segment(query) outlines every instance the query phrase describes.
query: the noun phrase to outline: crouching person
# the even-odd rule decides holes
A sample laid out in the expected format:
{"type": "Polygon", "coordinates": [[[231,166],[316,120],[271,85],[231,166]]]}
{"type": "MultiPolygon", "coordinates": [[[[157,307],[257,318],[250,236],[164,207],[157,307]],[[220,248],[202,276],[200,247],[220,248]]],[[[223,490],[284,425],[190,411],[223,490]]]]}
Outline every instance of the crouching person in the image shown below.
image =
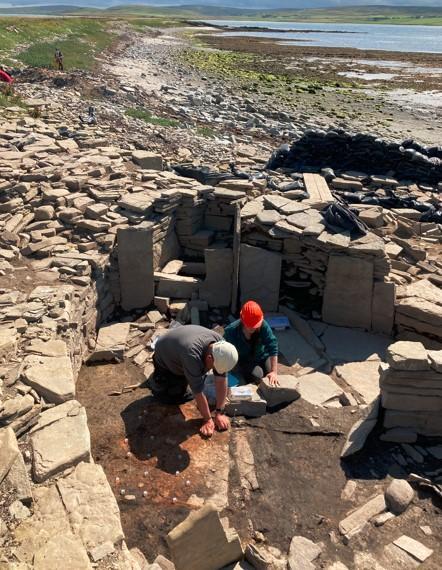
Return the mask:
{"type": "Polygon", "coordinates": [[[224,338],[236,347],[239,357],[238,364],[234,371],[245,378],[246,382],[262,380],[266,376],[271,385],[278,385],[277,373],[278,359],[278,342],[269,324],[265,321],[263,312],[259,304],[253,301],[248,301],[243,306],[240,313],[240,319],[232,323],[225,328],[224,338]]]}
{"type": "Polygon", "coordinates": [[[170,404],[180,404],[194,397],[199,411],[203,418],[203,424],[200,430],[202,435],[209,437],[214,433],[215,427],[219,430],[229,429],[230,423],[224,412],[227,394],[227,372],[233,369],[238,360],[237,350],[233,345],[223,339],[218,333],[197,325],[184,325],[172,330],[158,339],[153,357],[154,373],[149,385],[154,396],[163,403],[170,404]],[[207,399],[203,392],[207,372],[213,370],[216,392],[216,408],[213,418],[211,413],[207,399]]]}

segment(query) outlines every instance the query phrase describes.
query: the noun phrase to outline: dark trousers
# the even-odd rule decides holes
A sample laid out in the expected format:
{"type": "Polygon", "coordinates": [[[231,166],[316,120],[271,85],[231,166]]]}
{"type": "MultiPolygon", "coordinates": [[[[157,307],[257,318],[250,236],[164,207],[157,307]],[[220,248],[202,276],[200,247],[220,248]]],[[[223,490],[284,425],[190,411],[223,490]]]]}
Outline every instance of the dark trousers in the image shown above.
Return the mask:
{"type": "Polygon", "coordinates": [[[157,363],[153,356],[154,372],[148,384],[152,392],[153,396],[163,403],[168,404],[181,404],[193,399],[192,393],[189,389],[187,380],[184,376],[176,375],[171,372],[157,363]]]}
{"type": "Polygon", "coordinates": [[[233,372],[235,375],[239,375],[244,379],[246,383],[253,382],[258,382],[265,376],[269,373],[271,368],[270,364],[270,360],[271,359],[267,358],[262,361],[257,362],[251,359],[238,363],[233,372]]]}

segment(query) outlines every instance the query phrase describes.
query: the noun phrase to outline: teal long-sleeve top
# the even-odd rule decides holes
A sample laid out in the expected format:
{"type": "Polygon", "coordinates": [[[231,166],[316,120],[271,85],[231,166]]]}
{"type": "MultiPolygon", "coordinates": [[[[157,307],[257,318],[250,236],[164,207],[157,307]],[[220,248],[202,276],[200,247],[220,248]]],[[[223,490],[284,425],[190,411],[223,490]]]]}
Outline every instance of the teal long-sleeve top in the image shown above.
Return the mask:
{"type": "Polygon", "coordinates": [[[244,335],[240,319],[236,320],[225,328],[224,335],[225,340],[233,344],[237,349],[240,363],[246,361],[252,360],[257,363],[265,360],[269,357],[278,356],[278,341],[269,324],[264,320],[262,326],[256,334],[258,335],[255,341],[247,340],[244,335]]]}

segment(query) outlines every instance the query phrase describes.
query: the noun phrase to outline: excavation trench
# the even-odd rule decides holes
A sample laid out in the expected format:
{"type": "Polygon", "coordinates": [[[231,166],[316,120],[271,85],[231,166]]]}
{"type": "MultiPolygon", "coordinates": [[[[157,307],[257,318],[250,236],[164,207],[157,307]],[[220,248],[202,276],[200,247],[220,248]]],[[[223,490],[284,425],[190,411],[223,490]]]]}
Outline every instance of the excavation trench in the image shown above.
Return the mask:
{"type": "Polygon", "coordinates": [[[123,527],[129,548],[136,546],[142,550],[148,560],[153,560],[159,553],[168,554],[165,539],[167,533],[186,517],[192,508],[198,508],[210,496],[222,509],[227,504],[227,489],[229,433],[218,434],[211,440],[203,440],[198,433],[200,424],[193,403],[180,406],[162,406],[153,401],[147,388],[141,388],[125,392],[123,387],[142,382],[144,378],[143,374],[133,363],[125,363],[85,366],[80,371],[77,396],[80,402],[86,407],[92,443],[92,454],[94,461],[102,465],[119,505],[123,527]],[[108,395],[123,389],[121,396],[108,395]]]}
{"type": "MultiPolygon", "coordinates": [[[[170,557],[166,539],[167,533],[207,500],[213,501],[239,534],[244,545],[256,537],[256,532],[262,533],[267,543],[286,553],[293,535],[300,535],[324,544],[323,559],[344,561],[350,568],[358,568],[354,564],[354,554],[367,549],[380,555],[385,544],[402,534],[416,535],[419,526],[429,523],[437,534],[439,525],[435,518],[437,507],[430,494],[420,496],[419,506],[382,528],[382,537],[373,525],[346,546],[339,538],[338,525],[353,505],[363,503],[384,487],[386,476],[403,477],[411,467],[401,468],[394,459],[395,445],[379,441],[378,429],[370,437],[364,450],[353,460],[341,463],[339,456],[345,434],[356,418],[349,408],[335,409],[317,408],[300,399],[277,412],[254,419],[236,418],[229,432],[218,433],[210,440],[202,439],[198,432],[200,421],[193,402],[177,407],[154,403],[147,387],[124,392],[124,388],[143,381],[144,375],[128,361],[122,363],[85,366],[81,369],[77,386],[78,399],[86,407],[94,461],[102,466],[118,502],[128,548],[138,547],[151,562],[160,554],[170,557]],[[349,478],[357,481],[357,489],[353,499],[342,499],[341,492],[349,478]],[[312,427],[312,417],[321,427],[312,427]],[[119,396],[108,395],[122,390],[119,396]]],[[[435,570],[440,559],[438,555],[422,567],[435,570]]]]}
{"type": "MultiPolygon", "coordinates": [[[[147,387],[125,391],[125,387],[144,381],[144,374],[130,362],[85,366],[81,369],[77,386],[77,398],[86,407],[91,435],[93,460],[103,467],[119,505],[127,546],[140,548],[148,560],[153,560],[159,552],[170,557],[165,538],[167,533],[186,517],[190,511],[200,507],[208,499],[215,503],[235,527],[243,540],[249,541],[255,529],[268,534],[273,544],[286,551],[296,525],[304,526],[312,512],[325,513],[329,516],[337,509],[340,490],[346,479],[338,460],[332,461],[325,451],[333,448],[337,460],[341,443],[339,434],[315,438],[315,443],[310,442],[306,403],[299,403],[265,418],[253,420],[247,425],[243,418],[235,420],[231,431],[216,434],[210,441],[199,436],[200,420],[193,402],[180,406],[164,406],[154,402],[147,387]],[[328,476],[337,483],[331,487],[320,481],[328,476]],[[306,431],[306,435],[286,433],[290,429],[306,431]],[[323,492],[319,495],[314,487],[321,485],[323,492]],[[121,391],[121,396],[109,395],[121,391]]],[[[345,425],[349,422],[342,418],[338,423],[345,425]]],[[[315,538],[324,535],[322,528],[315,538]]]]}

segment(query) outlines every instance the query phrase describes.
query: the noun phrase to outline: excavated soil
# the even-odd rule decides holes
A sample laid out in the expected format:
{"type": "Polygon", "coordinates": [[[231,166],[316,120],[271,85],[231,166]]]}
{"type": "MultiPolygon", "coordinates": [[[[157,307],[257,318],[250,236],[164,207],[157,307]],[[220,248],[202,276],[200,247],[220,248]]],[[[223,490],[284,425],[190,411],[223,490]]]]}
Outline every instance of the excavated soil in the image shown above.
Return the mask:
{"type": "MultiPolygon", "coordinates": [[[[397,445],[380,442],[377,433],[373,434],[362,452],[345,462],[340,462],[339,455],[348,429],[359,416],[349,408],[335,409],[318,408],[300,400],[281,410],[257,419],[236,418],[230,432],[218,433],[209,441],[200,437],[198,414],[192,402],[182,406],[163,406],[154,402],[147,388],[131,389],[127,387],[143,382],[143,374],[130,363],[83,366],[78,381],[78,399],[87,409],[94,461],[103,466],[119,504],[123,527],[129,547],[138,546],[150,561],[159,553],[170,556],[165,538],[168,532],[206,499],[212,497],[246,544],[258,530],[270,544],[286,552],[293,536],[300,535],[324,544],[322,560],[340,560],[355,570],[354,553],[368,551],[380,558],[385,546],[403,534],[420,539],[436,551],[420,568],[438,570],[442,564],[442,549],[439,539],[442,534],[441,506],[433,496],[420,493],[419,498],[404,514],[380,528],[368,527],[346,546],[339,534],[338,524],[351,509],[362,504],[387,486],[386,476],[405,477],[408,473],[391,457],[397,445]],[[253,453],[258,489],[253,491],[244,487],[240,466],[244,448],[237,443],[245,437],[253,453]],[[340,499],[342,490],[349,478],[356,480],[357,486],[353,501],[340,499]],[[419,528],[429,524],[434,536],[425,537],[419,528]],[[320,427],[311,427],[313,418],[320,427]],[[134,500],[127,501],[127,495],[135,496],[134,500]]],[[[427,462],[420,472],[437,467],[427,462]]]]}

